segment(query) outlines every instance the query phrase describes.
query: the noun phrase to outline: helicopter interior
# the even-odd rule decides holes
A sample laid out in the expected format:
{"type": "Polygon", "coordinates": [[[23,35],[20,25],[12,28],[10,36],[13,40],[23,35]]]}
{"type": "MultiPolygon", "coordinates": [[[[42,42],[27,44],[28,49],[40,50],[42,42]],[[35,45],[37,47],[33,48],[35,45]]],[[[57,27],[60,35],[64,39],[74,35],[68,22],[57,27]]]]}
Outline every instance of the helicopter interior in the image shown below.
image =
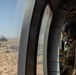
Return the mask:
{"type": "MultiPolygon", "coordinates": [[[[20,43],[19,59],[18,64],[18,75],[36,75],[37,65],[36,67],[37,63],[37,52],[38,48],[39,36],[41,29],[41,28],[43,24],[42,24],[46,19],[47,18],[47,20],[46,24],[44,37],[43,52],[43,75],[60,75],[59,60],[59,49],[60,37],[61,27],[65,21],[70,20],[76,20],[73,18],[69,19],[69,17],[76,14],[76,1],[74,0],[33,0],[29,1],[31,0],[26,0],[27,4],[26,2],[25,14],[24,16],[22,29],[20,43]],[[48,15],[50,16],[48,18],[44,15],[45,11],[47,7],[51,9],[48,11],[50,11],[48,15]]],[[[63,48],[63,44],[61,44],[61,48],[63,48]]]]}

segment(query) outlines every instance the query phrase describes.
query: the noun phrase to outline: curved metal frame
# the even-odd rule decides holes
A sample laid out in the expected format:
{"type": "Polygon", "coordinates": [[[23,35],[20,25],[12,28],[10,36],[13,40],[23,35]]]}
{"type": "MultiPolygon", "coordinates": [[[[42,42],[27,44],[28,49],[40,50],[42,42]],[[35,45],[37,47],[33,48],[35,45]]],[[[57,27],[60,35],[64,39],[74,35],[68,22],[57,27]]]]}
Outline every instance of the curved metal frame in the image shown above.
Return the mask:
{"type": "MultiPolygon", "coordinates": [[[[42,60],[43,64],[42,63],[43,69],[41,71],[44,71],[42,73],[44,74],[42,75],[47,75],[48,74],[47,71],[47,50],[48,38],[49,30],[52,19],[53,14],[51,9],[49,5],[48,4],[45,8],[45,10],[43,16],[41,25],[40,32],[39,34],[43,34],[43,38],[40,39],[40,36],[39,38],[40,41],[38,41],[42,43],[41,44],[42,49],[41,47],[42,51],[42,55],[40,56],[42,56],[42,60]],[[41,41],[41,39],[42,39],[42,40],[41,41]]],[[[38,47],[39,47],[39,46],[38,45],[38,47]]],[[[39,50],[39,49],[38,48],[38,50],[39,50]]],[[[38,52],[38,51],[37,50],[37,52],[38,52]]],[[[38,75],[38,74],[37,73],[37,75],[38,75]]]]}
{"type": "Polygon", "coordinates": [[[23,23],[21,35],[20,42],[19,54],[18,65],[18,75],[25,75],[26,65],[27,51],[28,38],[29,36],[30,24],[33,12],[33,9],[35,4],[35,0],[30,0],[32,1],[28,0],[26,2],[26,4],[27,4],[25,9],[25,13],[23,23]],[[32,6],[32,7],[31,8],[31,6],[32,6]]]}
{"type": "MultiPolygon", "coordinates": [[[[46,6],[49,2],[50,1],[51,3],[51,0],[28,0],[26,1],[27,6],[25,12],[25,14],[23,24],[21,35],[20,44],[19,54],[18,67],[18,75],[36,75],[36,61],[37,51],[38,41],[39,35],[41,24],[42,19],[44,11],[46,6]]],[[[59,72],[59,60],[58,57],[59,59],[58,55],[59,57],[58,53],[59,55],[58,50],[58,45],[60,33],[61,26],[63,23],[66,16],[68,12],[64,10],[58,8],[57,10],[55,5],[54,11],[55,10],[50,28],[48,40],[47,58],[48,74],[49,75],[57,75],[61,74],[59,72]]]]}
{"type": "Polygon", "coordinates": [[[19,59],[18,63],[19,61],[18,66],[19,66],[18,69],[18,75],[36,75],[36,60],[37,52],[38,40],[39,34],[41,23],[42,18],[44,11],[45,8],[47,4],[47,1],[45,0],[39,0],[41,1],[37,0],[35,3],[35,0],[34,0],[30,2],[30,1],[31,0],[27,1],[27,4],[26,2],[28,8],[24,11],[27,11],[25,12],[26,14],[24,18],[24,20],[21,35],[20,44],[19,59]],[[25,59],[22,58],[25,57],[25,59]],[[35,4],[35,8],[34,6],[35,4]]]}

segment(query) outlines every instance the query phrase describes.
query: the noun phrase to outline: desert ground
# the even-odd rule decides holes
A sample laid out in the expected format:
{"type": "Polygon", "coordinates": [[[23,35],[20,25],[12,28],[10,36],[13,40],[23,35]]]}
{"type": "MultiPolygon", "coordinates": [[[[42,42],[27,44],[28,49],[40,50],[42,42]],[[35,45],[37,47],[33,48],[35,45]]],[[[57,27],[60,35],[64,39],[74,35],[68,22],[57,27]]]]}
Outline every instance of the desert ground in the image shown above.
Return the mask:
{"type": "Polygon", "coordinates": [[[7,40],[9,41],[5,42],[1,42],[0,40],[1,45],[0,46],[0,75],[17,75],[17,72],[18,68],[17,70],[18,66],[18,51],[16,47],[16,49],[14,48],[12,49],[13,46],[19,46],[19,38],[8,38],[7,40]]]}
{"type": "Polygon", "coordinates": [[[9,53],[5,51],[3,53],[1,50],[0,55],[0,75],[17,75],[17,70],[18,64],[17,60],[18,62],[18,52],[9,52],[9,53]]]}
{"type": "MultiPolygon", "coordinates": [[[[9,41],[5,42],[1,42],[0,40],[1,45],[0,46],[0,75],[17,75],[18,65],[18,55],[19,49],[18,49],[14,47],[13,49],[13,46],[15,46],[19,47],[19,40],[20,42],[19,38],[8,38],[7,40],[9,41]]],[[[37,58],[37,73],[36,71],[37,75],[43,75],[43,60],[42,51],[39,51],[37,58]]]]}

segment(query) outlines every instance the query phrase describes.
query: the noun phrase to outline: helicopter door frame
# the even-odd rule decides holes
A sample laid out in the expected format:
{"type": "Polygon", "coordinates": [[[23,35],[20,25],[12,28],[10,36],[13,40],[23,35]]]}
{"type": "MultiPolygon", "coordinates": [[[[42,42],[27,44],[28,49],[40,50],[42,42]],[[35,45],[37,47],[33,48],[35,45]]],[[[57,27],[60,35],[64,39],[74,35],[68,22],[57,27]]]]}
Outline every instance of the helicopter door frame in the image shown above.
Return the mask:
{"type": "Polygon", "coordinates": [[[58,7],[59,0],[58,2],[56,1],[57,2],[55,8],[53,3],[52,5],[53,0],[52,1],[52,3],[51,0],[27,0],[26,3],[27,4],[25,9],[25,13],[23,23],[21,35],[20,42],[19,54],[18,67],[18,75],[36,75],[36,63],[37,57],[36,59],[37,53],[38,41],[39,37],[40,29],[43,15],[45,8],[48,4],[50,5],[50,7],[54,8],[52,9],[53,13],[52,24],[51,22],[50,28],[48,40],[47,56],[47,61],[48,75],[58,75],[60,74],[59,69],[59,58],[58,45],[60,37],[60,33],[61,27],[63,23],[68,12],[68,11],[58,8],[56,10],[57,5],[58,7]],[[51,3],[49,4],[50,1],[51,3]]]}

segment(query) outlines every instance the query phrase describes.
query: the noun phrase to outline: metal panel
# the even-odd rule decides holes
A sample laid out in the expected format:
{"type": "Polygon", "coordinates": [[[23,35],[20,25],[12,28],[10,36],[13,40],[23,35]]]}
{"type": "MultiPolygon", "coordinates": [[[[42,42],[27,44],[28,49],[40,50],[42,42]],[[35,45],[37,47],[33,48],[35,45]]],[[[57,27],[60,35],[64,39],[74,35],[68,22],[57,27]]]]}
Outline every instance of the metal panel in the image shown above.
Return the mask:
{"type": "Polygon", "coordinates": [[[30,0],[32,1],[28,0],[26,2],[26,7],[25,5],[26,9],[25,7],[25,12],[23,24],[21,35],[20,44],[19,54],[18,67],[18,75],[25,75],[25,73],[26,67],[25,69],[26,65],[26,60],[27,56],[26,58],[27,53],[27,49],[28,39],[30,27],[30,24],[32,16],[34,6],[35,2],[35,0],[30,0]]]}
{"type": "Polygon", "coordinates": [[[65,10],[59,9],[57,10],[56,11],[53,15],[54,15],[52,21],[50,28],[49,36],[48,43],[48,53],[47,51],[48,55],[47,53],[48,57],[47,56],[48,59],[48,65],[47,63],[48,67],[48,75],[60,75],[59,64],[59,52],[58,48],[60,39],[60,35],[61,27],[65,19],[67,12],[65,10]],[[63,14],[64,14],[64,15],[63,16],[63,14]]]}
{"type": "Polygon", "coordinates": [[[37,0],[36,0],[36,4],[35,1],[35,0],[32,1],[28,0],[27,0],[27,4],[26,2],[27,6],[25,12],[25,14],[23,24],[21,35],[20,44],[19,59],[18,63],[19,61],[18,74],[19,75],[36,75],[36,60],[37,52],[38,40],[40,28],[43,14],[45,8],[47,4],[45,1],[47,0],[39,0],[41,1],[37,0]],[[35,8],[34,6],[35,3],[35,8]]]}

